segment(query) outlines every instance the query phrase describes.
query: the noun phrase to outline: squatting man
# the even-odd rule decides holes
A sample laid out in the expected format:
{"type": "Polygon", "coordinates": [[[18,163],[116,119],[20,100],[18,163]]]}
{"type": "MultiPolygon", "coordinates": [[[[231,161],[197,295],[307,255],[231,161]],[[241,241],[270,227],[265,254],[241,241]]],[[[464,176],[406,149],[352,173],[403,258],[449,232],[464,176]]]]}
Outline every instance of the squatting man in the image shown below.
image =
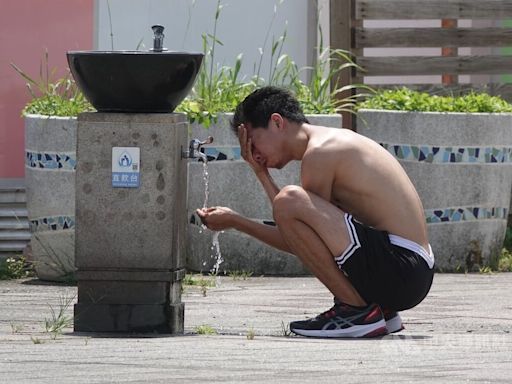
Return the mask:
{"type": "Polygon", "coordinates": [[[242,157],[251,167],[271,202],[275,226],[254,221],[226,207],[211,207],[198,209],[197,213],[208,228],[217,231],[232,228],[252,236],[278,249],[296,255],[310,272],[318,278],[334,296],[334,307],[313,318],[292,322],[289,329],[297,334],[314,337],[371,337],[399,331],[404,328],[398,312],[414,307],[424,299],[429,291],[433,280],[434,257],[428,239],[423,207],[416,190],[398,161],[377,143],[350,130],[316,126],[309,123],[296,99],[288,91],[274,87],[264,87],[253,92],[237,106],[231,125],[240,142],[242,157]],[[289,185],[279,189],[269,173],[268,168],[280,169],[293,160],[301,161],[301,186],[289,185]]]}

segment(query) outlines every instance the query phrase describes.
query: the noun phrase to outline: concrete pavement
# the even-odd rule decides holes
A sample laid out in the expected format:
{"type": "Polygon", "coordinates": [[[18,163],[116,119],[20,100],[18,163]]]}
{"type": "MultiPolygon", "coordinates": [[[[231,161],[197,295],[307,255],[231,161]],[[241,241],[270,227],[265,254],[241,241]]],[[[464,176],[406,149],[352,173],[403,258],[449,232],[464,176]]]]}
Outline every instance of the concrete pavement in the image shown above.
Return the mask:
{"type": "MultiPolygon", "coordinates": [[[[286,326],[290,321],[313,316],[331,306],[332,298],[324,287],[312,277],[295,278],[257,277],[236,281],[230,277],[221,277],[216,287],[209,288],[204,297],[199,286],[186,286],[183,295],[185,306],[185,336],[142,335],[126,337],[102,335],[74,334],[69,327],[54,340],[44,329],[44,320],[51,317],[50,305],[58,311],[59,303],[76,296],[76,287],[45,284],[37,280],[0,281],[0,383],[206,383],[215,382],[238,383],[248,382],[261,383],[366,383],[371,382],[388,383],[417,382],[440,383],[512,383],[512,273],[497,274],[437,274],[428,298],[416,308],[402,313],[406,329],[400,333],[376,339],[352,340],[313,339],[287,335],[286,326]],[[205,325],[218,331],[216,335],[197,335],[197,327],[205,325]]],[[[72,304],[65,313],[72,317],[72,304]]]]}

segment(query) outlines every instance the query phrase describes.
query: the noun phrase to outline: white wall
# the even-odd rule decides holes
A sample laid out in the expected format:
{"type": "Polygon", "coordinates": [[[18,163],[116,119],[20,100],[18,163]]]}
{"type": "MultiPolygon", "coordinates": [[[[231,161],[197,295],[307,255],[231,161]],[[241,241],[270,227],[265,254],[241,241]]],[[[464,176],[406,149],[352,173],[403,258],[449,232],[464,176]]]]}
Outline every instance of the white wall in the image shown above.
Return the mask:
{"type": "MultiPolygon", "coordinates": [[[[299,66],[310,65],[313,56],[312,52],[316,40],[314,19],[311,14],[317,1],[309,0],[284,0],[281,5],[279,0],[221,0],[223,6],[217,28],[217,37],[225,45],[216,47],[216,61],[223,65],[233,65],[239,52],[244,54],[242,72],[248,76],[252,76],[254,65],[260,61],[259,47],[263,47],[267,31],[269,35],[261,73],[264,78],[268,77],[272,37],[278,39],[287,28],[288,36],[282,53],[290,55],[299,66]],[[277,12],[271,28],[270,27],[276,6],[277,12]]],[[[145,49],[151,49],[153,42],[153,35],[150,27],[155,24],[162,24],[165,28],[164,46],[170,50],[202,52],[202,34],[207,33],[213,34],[213,30],[217,1],[212,0],[114,0],[96,0],[95,7],[96,16],[95,41],[95,50],[112,50],[110,27],[113,31],[113,49],[118,50],[135,50],[140,41],[145,49]],[[108,6],[110,6],[111,23],[109,19],[108,6]]]]}

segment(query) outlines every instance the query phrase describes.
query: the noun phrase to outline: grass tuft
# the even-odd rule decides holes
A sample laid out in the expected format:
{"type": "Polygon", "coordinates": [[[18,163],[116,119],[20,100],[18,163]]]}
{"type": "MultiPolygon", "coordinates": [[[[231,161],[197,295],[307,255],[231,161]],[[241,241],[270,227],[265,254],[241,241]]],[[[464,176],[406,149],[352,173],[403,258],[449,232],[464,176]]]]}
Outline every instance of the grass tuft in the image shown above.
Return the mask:
{"type": "Polygon", "coordinates": [[[195,332],[200,335],[216,335],[217,333],[217,332],[214,328],[209,325],[203,324],[204,325],[200,325],[195,328],[195,332]]]}

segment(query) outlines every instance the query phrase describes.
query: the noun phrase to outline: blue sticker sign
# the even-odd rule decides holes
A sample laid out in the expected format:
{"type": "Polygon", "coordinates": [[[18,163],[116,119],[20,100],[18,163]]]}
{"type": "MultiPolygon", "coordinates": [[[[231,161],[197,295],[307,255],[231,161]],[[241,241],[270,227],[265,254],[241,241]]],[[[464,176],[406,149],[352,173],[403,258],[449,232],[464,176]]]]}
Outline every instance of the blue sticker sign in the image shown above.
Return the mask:
{"type": "Polygon", "coordinates": [[[140,147],[112,147],[112,187],[119,188],[138,188],[140,185],[140,147]]]}

